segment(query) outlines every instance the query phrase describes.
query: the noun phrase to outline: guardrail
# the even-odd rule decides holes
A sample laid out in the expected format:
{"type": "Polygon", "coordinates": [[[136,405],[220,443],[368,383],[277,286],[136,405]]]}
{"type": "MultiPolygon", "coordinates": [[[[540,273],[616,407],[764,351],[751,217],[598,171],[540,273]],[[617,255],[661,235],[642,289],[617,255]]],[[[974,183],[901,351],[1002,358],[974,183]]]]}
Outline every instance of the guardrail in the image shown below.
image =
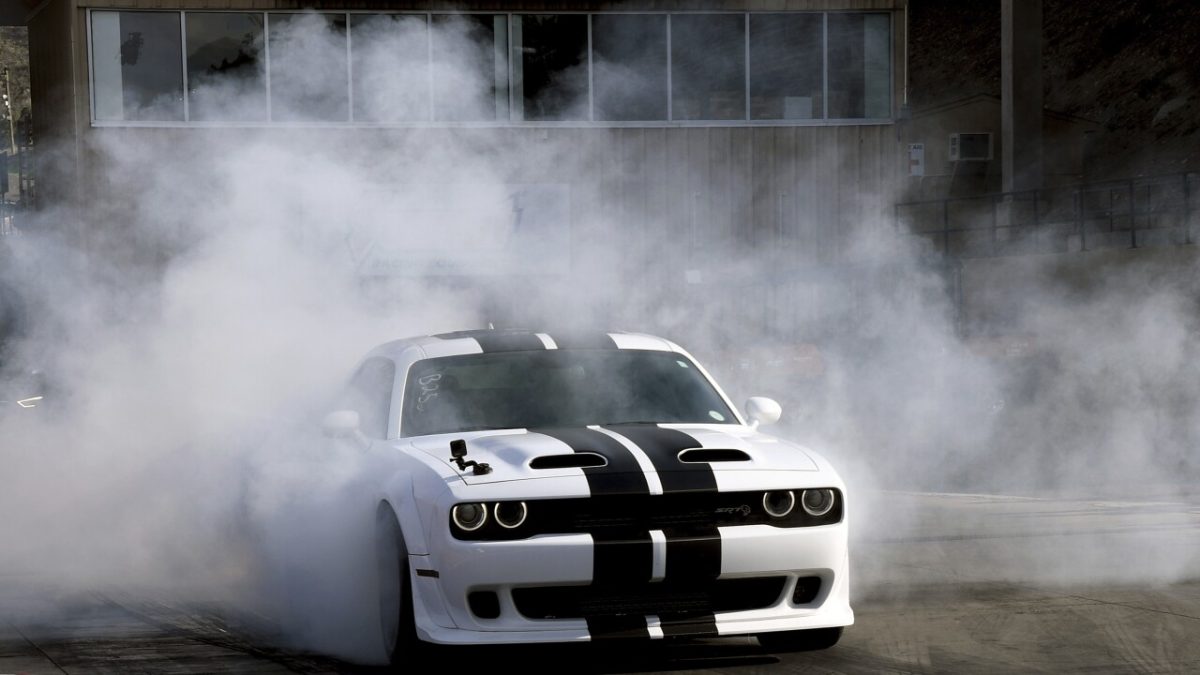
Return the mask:
{"type": "Polygon", "coordinates": [[[929,240],[935,251],[949,257],[968,258],[1184,244],[1191,244],[1200,233],[1200,173],[1186,173],[1081,184],[1064,187],[901,203],[894,205],[895,227],[929,240]]]}

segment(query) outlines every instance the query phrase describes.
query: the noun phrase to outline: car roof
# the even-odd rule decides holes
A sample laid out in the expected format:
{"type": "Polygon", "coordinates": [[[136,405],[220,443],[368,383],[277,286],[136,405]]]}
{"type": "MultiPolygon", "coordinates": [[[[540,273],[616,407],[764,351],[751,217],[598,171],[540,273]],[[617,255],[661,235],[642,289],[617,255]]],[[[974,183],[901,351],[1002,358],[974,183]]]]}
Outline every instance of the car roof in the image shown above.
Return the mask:
{"type": "MultiPolygon", "coordinates": [[[[561,331],[539,332],[531,330],[497,329],[460,331],[413,337],[391,341],[378,346],[366,355],[366,359],[383,358],[391,360],[398,371],[392,401],[402,401],[407,371],[415,362],[429,358],[493,352],[512,352],[554,349],[585,350],[648,350],[679,353],[690,358],[688,352],[670,340],[648,334],[627,332],[601,332],[561,331]]],[[[713,385],[734,414],[738,423],[745,423],[728,397],[701,365],[696,364],[700,371],[713,385]]],[[[397,434],[398,414],[392,414],[388,434],[397,434]]]]}
{"type": "Polygon", "coordinates": [[[555,349],[630,349],[684,352],[679,346],[666,339],[642,333],[589,331],[555,331],[547,332],[511,329],[482,329],[458,331],[399,339],[379,345],[369,353],[368,357],[385,357],[401,362],[409,362],[422,358],[477,353],[555,349]]]}

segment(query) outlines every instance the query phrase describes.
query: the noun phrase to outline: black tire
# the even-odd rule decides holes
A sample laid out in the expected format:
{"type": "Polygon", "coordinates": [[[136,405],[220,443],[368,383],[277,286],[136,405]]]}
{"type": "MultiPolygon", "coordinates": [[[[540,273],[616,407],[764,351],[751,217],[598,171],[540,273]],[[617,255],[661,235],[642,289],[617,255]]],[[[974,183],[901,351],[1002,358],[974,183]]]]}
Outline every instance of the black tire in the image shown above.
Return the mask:
{"type": "Polygon", "coordinates": [[[837,644],[843,634],[843,627],[789,631],[770,632],[758,634],[757,638],[761,646],[772,652],[796,652],[821,650],[831,648],[837,644]]]}
{"type": "Polygon", "coordinates": [[[380,631],[383,648],[390,664],[397,667],[406,666],[416,670],[420,660],[413,612],[411,583],[407,560],[407,553],[401,529],[393,511],[387,504],[381,504],[377,512],[376,527],[376,553],[380,631]]]}

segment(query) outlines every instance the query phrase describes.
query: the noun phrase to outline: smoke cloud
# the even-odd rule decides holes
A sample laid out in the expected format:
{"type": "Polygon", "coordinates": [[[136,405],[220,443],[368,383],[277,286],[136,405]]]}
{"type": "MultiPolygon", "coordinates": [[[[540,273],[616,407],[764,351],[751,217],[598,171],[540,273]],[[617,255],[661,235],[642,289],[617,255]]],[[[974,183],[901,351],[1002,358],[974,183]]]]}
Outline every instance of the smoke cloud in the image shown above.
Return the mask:
{"type": "MultiPolygon", "coordinates": [[[[10,368],[44,370],[53,385],[43,410],[11,412],[1,420],[0,578],[10,596],[113,587],[207,599],[288,617],[289,636],[303,645],[362,660],[376,658],[349,627],[363,589],[343,587],[357,564],[354,508],[363,454],[319,438],[318,425],[353,366],[370,347],[398,337],[497,324],[639,330],[675,339],[707,365],[738,402],[750,395],[773,395],[786,405],[781,435],[808,443],[832,459],[850,485],[855,539],[878,537],[887,504],[878,489],[1067,496],[1105,492],[1132,499],[1153,488],[1156,500],[1181,495],[1197,468],[1196,436],[1200,429],[1195,280],[1147,253],[1142,264],[1117,267],[1106,280],[1065,278],[1058,258],[1001,261],[974,268],[963,279],[994,290],[975,305],[993,310],[965,332],[946,268],[886,219],[890,194],[863,194],[870,208],[836,263],[788,260],[734,236],[684,233],[659,210],[614,213],[584,181],[562,201],[556,176],[589,176],[597,186],[624,178],[596,159],[620,132],[449,128],[314,129],[300,126],[94,130],[87,134],[106,171],[80,214],[49,210],[29,235],[0,239],[0,284],[22,309],[22,331],[3,351],[10,368]],[[546,226],[533,220],[541,208],[564,218],[546,226]],[[773,313],[795,317],[784,329],[762,320],[773,313]],[[282,574],[279,563],[290,555],[300,577],[282,574]]],[[[270,47],[302,54],[271,81],[290,82],[272,115],[302,122],[323,116],[328,99],[312,83],[344,80],[346,63],[312,58],[335,30],[312,15],[299,15],[292,39],[270,47]]],[[[434,32],[434,44],[467,57],[436,74],[480,107],[493,94],[469,31],[451,24],[434,32]]],[[[364,114],[408,117],[419,103],[406,94],[417,75],[402,68],[387,76],[366,66],[364,114]]],[[[1172,577],[1196,574],[1197,554],[1171,548],[1172,577]]],[[[226,98],[228,111],[247,90],[240,80],[226,98]]],[[[804,232],[828,226],[798,211],[804,232]]],[[[0,600],[13,617],[31,610],[0,600]]]]}

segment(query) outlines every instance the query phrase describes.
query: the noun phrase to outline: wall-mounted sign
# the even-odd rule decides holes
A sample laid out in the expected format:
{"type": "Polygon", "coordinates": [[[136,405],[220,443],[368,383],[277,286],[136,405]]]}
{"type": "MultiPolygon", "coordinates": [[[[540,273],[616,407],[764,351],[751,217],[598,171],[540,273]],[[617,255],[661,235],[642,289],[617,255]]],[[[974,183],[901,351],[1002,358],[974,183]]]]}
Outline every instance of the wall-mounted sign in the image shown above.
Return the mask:
{"type": "Polygon", "coordinates": [[[923,177],[925,174],[925,147],[923,143],[908,144],[908,156],[909,176],[923,177]]]}

